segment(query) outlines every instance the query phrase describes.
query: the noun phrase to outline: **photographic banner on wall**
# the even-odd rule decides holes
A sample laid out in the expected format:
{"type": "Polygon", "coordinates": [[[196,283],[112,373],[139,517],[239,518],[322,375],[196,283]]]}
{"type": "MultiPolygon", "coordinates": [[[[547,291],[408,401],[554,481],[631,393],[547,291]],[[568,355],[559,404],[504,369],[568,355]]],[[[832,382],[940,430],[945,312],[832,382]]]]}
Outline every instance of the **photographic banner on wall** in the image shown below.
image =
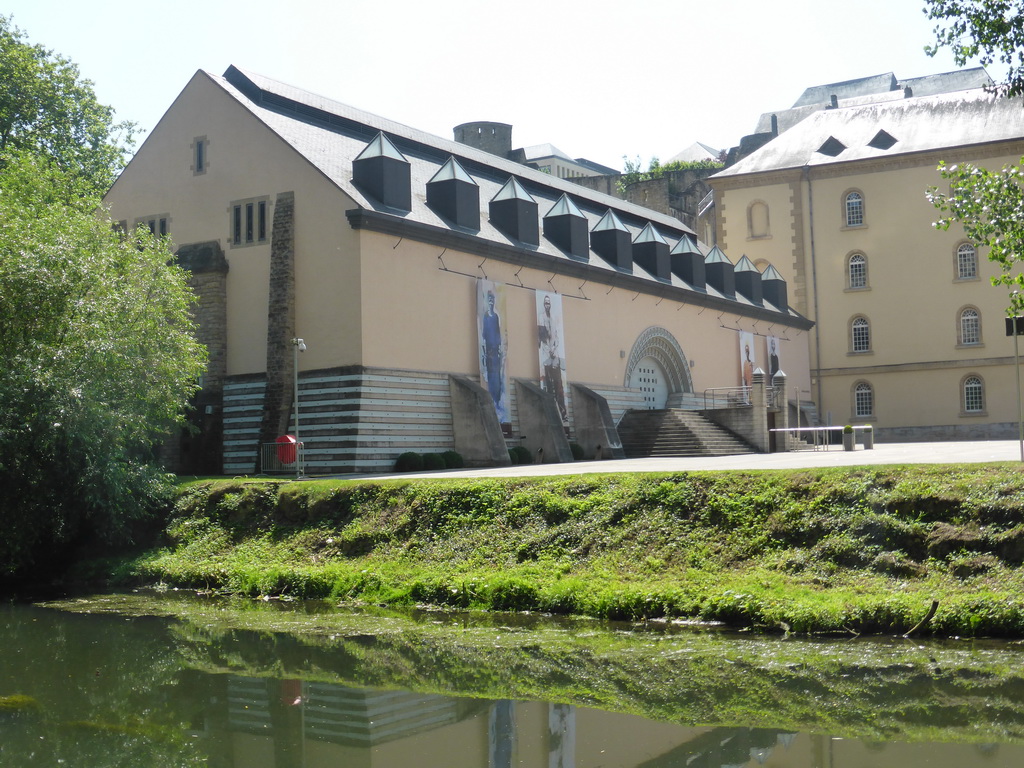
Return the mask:
{"type": "Polygon", "coordinates": [[[566,387],[562,303],[562,295],[552,292],[536,291],[536,301],[538,348],[541,377],[541,387],[554,396],[559,410],[563,425],[569,424],[565,391],[566,387]]]}
{"type": "Polygon", "coordinates": [[[773,385],[775,374],[781,370],[780,355],[780,349],[781,347],[779,338],[774,336],[766,336],[766,348],[768,365],[769,385],[773,385]]]}
{"type": "Polygon", "coordinates": [[[740,331],[738,333],[741,382],[741,386],[748,388],[748,398],[749,396],[749,389],[752,384],[753,373],[756,367],[756,353],[753,333],[740,331]]]}
{"type": "Polygon", "coordinates": [[[488,280],[478,280],[477,323],[481,382],[488,391],[494,403],[499,422],[504,425],[510,423],[506,362],[507,356],[507,325],[505,321],[505,287],[488,280]]]}

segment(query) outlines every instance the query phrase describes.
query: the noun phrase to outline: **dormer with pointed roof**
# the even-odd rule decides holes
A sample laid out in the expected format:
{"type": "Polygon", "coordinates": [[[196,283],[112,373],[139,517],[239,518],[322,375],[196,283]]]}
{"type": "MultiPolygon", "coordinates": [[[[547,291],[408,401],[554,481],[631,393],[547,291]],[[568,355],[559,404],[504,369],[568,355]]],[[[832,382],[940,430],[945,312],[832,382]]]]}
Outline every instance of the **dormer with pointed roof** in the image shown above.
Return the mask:
{"type": "Polygon", "coordinates": [[[746,255],[742,255],[734,268],[734,276],[736,291],[757,306],[763,305],[762,274],[746,255]]]}
{"type": "Polygon", "coordinates": [[[735,267],[718,246],[714,246],[705,259],[705,268],[707,283],[728,298],[734,298],[736,293],[735,286],[735,267]]]}
{"type": "Polygon", "coordinates": [[[379,132],[352,162],[353,181],[379,202],[388,207],[410,212],[412,206],[411,195],[411,166],[407,159],[383,132],[379,132]]]}
{"type": "Polygon", "coordinates": [[[577,259],[589,260],[589,250],[588,223],[585,216],[567,194],[564,192],[543,218],[543,233],[546,238],[567,254],[577,259]]]}
{"type": "Polygon", "coordinates": [[[630,273],[633,265],[631,235],[628,229],[610,207],[590,232],[590,244],[593,251],[617,268],[630,273]]]}
{"type": "Polygon", "coordinates": [[[684,235],[670,251],[669,256],[671,272],[697,291],[706,292],[706,278],[704,256],[699,249],[695,240],[690,235],[684,235]]]}
{"type": "Polygon", "coordinates": [[[633,260],[658,280],[669,282],[671,273],[668,244],[652,223],[649,221],[633,241],[633,260]]]}
{"type": "Polygon", "coordinates": [[[426,184],[426,204],[437,213],[458,226],[473,230],[480,230],[480,190],[479,186],[453,155],[451,156],[426,184]]]}
{"type": "Polygon", "coordinates": [[[489,203],[489,220],[494,227],[514,241],[533,246],[539,246],[538,204],[513,175],[507,181],[489,203]]]}
{"type": "Polygon", "coordinates": [[[761,275],[763,299],[772,305],[777,309],[785,310],[788,306],[788,290],[786,281],[773,265],[769,265],[761,275]]]}

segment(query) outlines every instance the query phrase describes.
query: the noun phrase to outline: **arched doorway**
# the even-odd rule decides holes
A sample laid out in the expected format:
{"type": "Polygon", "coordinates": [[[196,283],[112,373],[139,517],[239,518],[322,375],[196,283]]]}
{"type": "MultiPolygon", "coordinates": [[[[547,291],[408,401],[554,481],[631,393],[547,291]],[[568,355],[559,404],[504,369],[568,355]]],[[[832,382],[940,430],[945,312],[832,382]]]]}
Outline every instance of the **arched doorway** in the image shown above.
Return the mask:
{"type": "Polygon", "coordinates": [[[692,392],[692,382],[686,358],[680,346],[670,332],[660,327],[652,327],[645,330],[637,339],[630,353],[625,374],[625,386],[638,389],[643,393],[645,406],[649,409],[664,409],[671,394],[692,392]]]}

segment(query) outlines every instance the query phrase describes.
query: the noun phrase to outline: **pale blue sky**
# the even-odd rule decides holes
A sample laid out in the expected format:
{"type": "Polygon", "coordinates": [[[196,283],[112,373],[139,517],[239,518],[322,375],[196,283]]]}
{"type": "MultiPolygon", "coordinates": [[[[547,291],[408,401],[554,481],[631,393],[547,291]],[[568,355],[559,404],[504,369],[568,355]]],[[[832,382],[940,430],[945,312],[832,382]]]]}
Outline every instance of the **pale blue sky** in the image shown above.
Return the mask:
{"type": "Polygon", "coordinates": [[[34,41],[71,58],[95,84],[99,99],[148,132],[198,68],[221,74],[231,63],[449,139],[458,123],[481,119],[512,123],[515,147],[550,142],[570,154],[621,168],[623,155],[666,159],[695,141],[726,148],[753,130],[760,113],[791,106],[805,87],[894,71],[900,79],[956,69],[948,52],[929,59],[922,49],[933,41],[932,25],[922,13],[923,0],[802,0],[694,2],[690,0],[517,0],[503,3],[480,0],[256,0],[238,1],[9,0],[0,7],[34,41]]]}

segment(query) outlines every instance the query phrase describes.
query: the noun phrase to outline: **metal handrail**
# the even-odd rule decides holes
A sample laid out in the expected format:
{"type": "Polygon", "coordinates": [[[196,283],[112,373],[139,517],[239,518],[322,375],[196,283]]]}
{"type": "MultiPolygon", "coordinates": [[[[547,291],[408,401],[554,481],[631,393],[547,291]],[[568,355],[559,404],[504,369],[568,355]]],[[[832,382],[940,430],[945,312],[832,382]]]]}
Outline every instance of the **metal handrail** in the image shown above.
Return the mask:
{"type": "Polygon", "coordinates": [[[732,387],[714,387],[705,389],[703,393],[705,410],[726,407],[748,407],[752,405],[750,395],[751,387],[745,386],[734,386],[732,387]],[[712,400],[709,406],[709,395],[712,400]]]}

